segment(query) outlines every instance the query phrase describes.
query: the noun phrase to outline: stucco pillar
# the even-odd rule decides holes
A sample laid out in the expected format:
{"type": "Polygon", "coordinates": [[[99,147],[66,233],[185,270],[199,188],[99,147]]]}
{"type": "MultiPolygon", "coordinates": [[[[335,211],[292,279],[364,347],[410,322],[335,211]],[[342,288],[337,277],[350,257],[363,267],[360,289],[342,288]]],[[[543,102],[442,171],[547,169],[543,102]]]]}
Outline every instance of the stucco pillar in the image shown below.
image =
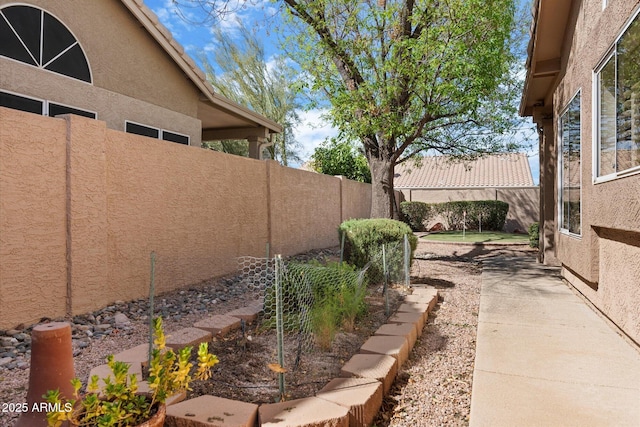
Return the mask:
{"type": "Polygon", "coordinates": [[[257,136],[253,136],[246,139],[249,141],[249,157],[255,159],[262,160],[263,156],[262,151],[266,144],[266,138],[261,137],[257,136]]]}
{"type": "Polygon", "coordinates": [[[108,258],[107,249],[108,240],[107,217],[106,131],[106,122],[71,115],[63,116],[67,121],[67,205],[66,209],[67,219],[67,283],[68,313],[73,315],[90,311],[96,308],[96,301],[111,301],[118,299],[117,295],[109,295],[109,291],[105,285],[105,280],[108,276],[107,262],[108,258]]]}
{"type": "Polygon", "coordinates": [[[535,109],[533,117],[534,121],[538,126],[540,140],[539,149],[540,173],[540,248],[539,257],[541,262],[548,265],[559,265],[556,253],[557,209],[557,146],[552,109],[535,109]]]}

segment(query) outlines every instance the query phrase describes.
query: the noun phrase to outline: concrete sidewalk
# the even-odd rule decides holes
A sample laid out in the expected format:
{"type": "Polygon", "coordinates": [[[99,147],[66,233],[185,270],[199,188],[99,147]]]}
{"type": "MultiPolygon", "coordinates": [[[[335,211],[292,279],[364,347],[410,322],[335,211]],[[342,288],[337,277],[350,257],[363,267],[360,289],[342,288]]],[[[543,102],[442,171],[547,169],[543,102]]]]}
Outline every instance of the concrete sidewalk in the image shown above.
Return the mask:
{"type": "Polygon", "coordinates": [[[521,258],[499,258],[484,261],[470,420],[472,426],[640,426],[640,353],[625,340],[602,318],[560,280],[559,271],[521,258]]]}

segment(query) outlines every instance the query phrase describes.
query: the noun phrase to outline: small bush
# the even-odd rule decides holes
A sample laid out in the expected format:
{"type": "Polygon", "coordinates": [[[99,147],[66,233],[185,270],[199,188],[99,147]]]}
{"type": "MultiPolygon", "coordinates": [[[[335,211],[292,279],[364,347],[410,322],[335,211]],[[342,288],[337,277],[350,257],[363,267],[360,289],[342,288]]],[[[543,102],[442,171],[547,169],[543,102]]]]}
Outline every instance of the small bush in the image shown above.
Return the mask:
{"type": "Polygon", "coordinates": [[[429,221],[434,215],[434,211],[433,206],[423,202],[406,201],[400,203],[400,209],[403,222],[409,225],[413,231],[425,231],[425,223],[429,221]]]}
{"type": "MultiPolygon", "coordinates": [[[[360,268],[364,268],[368,263],[378,257],[382,250],[382,245],[402,245],[404,241],[404,235],[408,236],[411,251],[410,260],[412,261],[414,252],[417,246],[417,239],[408,225],[400,221],[388,219],[356,219],[343,222],[339,228],[339,234],[340,240],[345,234],[344,258],[347,262],[360,268]]],[[[383,268],[381,262],[372,262],[367,271],[367,277],[374,282],[379,282],[383,276],[383,268]]],[[[388,258],[387,265],[391,268],[404,265],[402,251],[390,251],[391,256],[388,258]]]]}
{"type": "Polygon", "coordinates": [[[540,223],[536,222],[532,224],[531,225],[528,230],[529,238],[529,245],[534,248],[538,248],[539,246],[539,224],[540,223]]]}

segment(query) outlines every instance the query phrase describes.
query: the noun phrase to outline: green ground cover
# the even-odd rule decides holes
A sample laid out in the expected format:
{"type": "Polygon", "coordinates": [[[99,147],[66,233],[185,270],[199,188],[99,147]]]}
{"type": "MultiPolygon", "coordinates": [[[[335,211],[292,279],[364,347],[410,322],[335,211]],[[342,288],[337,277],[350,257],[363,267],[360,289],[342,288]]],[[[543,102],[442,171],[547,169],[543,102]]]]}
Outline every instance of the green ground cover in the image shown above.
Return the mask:
{"type": "Polygon", "coordinates": [[[486,232],[468,231],[463,235],[463,231],[447,231],[443,232],[431,233],[422,237],[423,239],[431,241],[450,242],[484,243],[493,242],[516,243],[528,243],[528,235],[524,234],[518,234],[499,232],[486,232]]]}

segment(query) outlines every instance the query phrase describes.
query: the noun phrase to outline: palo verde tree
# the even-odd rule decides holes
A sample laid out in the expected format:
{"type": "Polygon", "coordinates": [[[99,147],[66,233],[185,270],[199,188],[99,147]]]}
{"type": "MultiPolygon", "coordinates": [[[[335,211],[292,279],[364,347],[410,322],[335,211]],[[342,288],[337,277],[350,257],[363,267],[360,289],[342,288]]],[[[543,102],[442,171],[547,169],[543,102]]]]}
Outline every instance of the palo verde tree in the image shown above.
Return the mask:
{"type": "MultiPolygon", "coordinates": [[[[514,0],[273,0],[280,5],[285,16],[286,44],[291,56],[310,77],[310,88],[323,95],[330,105],[330,116],[334,124],[347,139],[360,141],[370,167],[372,180],[372,197],[371,216],[376,217],[397,217],[393,187],[394,167],[420,153],[433,152],[457,156],[467,156],[503,150],[505,145],[500,137],[513,125],[512,117],[516,116],[514,99],[517,95],[510,70],[514,58],[510,46],[515,13],[514,0]]],[[[229,0],[173,0],[207,5],[210,14],[224,12],[230,5],[229,0]]]]}
{"type": "MultiPolygon", "coordinates": [[[[239,31],[226,32],[217,27],[212,30],[215,47],[212,56],[212,63],[204,53],[200,56],[208,79],[217,91],[228,98],[242,104],[282,125],[284,132],[271,136],[273,144],[269,148],[271,157],[286,166],[292,161],[299,160],[296,141],[293,134],[293,128],[300,121],[296,111],[300,108],[296,90],[291,87],[290,83],[294,78],[296,72],[283,56],[276,56],[267,60],[263,44],[246,26],[239,22],[238,27],[239,31]]],[[[211,144],[211,148],[234,154],[248,155],[247,143],[235,141],[221,141],[211,144]]]]}

